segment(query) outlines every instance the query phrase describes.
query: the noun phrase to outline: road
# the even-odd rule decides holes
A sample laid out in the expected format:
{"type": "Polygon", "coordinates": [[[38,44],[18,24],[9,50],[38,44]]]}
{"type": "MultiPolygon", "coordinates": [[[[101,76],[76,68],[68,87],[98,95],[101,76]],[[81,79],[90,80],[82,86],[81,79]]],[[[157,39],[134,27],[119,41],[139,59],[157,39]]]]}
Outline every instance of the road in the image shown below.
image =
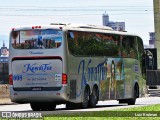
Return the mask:
{"type": "MultiPolygon", "coordinates": [[[[136,102],[136,105],[119,104],[118,105],[118,101],[114,100],[106,101],[99,101],[96,108],[82,109],[71,110],[67,110],[65,109],[65,105],[57,105],[56,110],[54,111],[41,111],[42,115],[47,114],[58,114],[70,112],[74,113],[74,112],[91,111],[96,111],[111,110],[125,108],[136,107],[140,106],[144,106],[156,104],[160,104],[160,97],[146,97],[142,98],[138,98],[136,102]]],[[[0,105],[0,111],[14,111],[21,112],[19,111],[23,112],[22,111],[28,112],[32,112],[32,111],[29,104],[14,104],[10,105],[0,105]]]]}

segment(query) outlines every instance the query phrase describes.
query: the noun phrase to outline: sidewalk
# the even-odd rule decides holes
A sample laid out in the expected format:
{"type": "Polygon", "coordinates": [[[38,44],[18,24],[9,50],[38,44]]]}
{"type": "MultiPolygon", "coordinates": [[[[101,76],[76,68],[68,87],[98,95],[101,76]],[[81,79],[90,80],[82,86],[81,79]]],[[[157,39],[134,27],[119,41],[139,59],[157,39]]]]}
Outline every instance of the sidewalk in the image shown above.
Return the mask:
{"type": "Polygon", "coordinates": [[[15,103],[11,102],[10,98],[0,98],[0,105],[2,105],[13,104],[15,103]]]}

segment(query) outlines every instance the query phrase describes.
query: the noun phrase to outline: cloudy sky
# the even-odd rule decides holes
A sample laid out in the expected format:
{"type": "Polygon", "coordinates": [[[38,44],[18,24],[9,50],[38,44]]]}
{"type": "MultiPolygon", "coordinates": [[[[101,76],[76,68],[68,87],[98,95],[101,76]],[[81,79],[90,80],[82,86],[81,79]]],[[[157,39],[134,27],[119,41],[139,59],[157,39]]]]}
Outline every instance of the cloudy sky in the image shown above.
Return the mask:
{"type": "Polygon", "coordinates": [[[149,32],[153,32],[154,30],[153,4],[153,0],[4,0],[0,5],[0,48],[2,45],[3,41],[5,41],[7,47],[8,45],[9,37],[9,33],[11,29],[17,26],[30,25],[37,25],[53,23],[82,23],[89,24],[102,25],[102,14],[106,12],[109,15],[110,21],[121,22],[125,22],[126,24],[126,31],[137,34],[142,38],[145,44],[148,44],[149,36],[149,32]]]}

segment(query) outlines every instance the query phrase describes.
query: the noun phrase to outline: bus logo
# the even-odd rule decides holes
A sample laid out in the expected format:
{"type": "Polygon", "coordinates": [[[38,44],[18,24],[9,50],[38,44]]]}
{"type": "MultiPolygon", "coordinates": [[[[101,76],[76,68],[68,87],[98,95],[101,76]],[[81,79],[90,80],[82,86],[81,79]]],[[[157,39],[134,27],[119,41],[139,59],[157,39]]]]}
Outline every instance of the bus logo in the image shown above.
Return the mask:
{"type": "Polygon", "coordinates": [[[52,70],[52,66],[50,64],[52,63],[46,64],[37,65],[36,63],[32,64],[25,64],[24,67],[24,71],[21,72],[26,73],[30,71],[30,72],[35,73],[38,71],[44,72],[52,70]]]}
{"type": "Polygon", "coordinates": [[[134,69],[135,72],[138,72],[139,70],[138,64],[135,64],[134,69]]]}
{"type": "Polygon", "coordinates": [[[33,54],[43,54],[43,52],[37,52],[31,51],[28,53],[33,54]]]}

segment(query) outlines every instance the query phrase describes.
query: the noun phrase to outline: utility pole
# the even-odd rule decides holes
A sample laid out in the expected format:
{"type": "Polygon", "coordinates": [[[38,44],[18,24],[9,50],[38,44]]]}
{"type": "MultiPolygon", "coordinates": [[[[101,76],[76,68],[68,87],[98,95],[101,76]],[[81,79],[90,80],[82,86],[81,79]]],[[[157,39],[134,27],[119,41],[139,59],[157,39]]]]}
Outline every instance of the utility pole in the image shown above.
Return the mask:
{"type": "Polygon", "coordinates": [[[153,7],[154,5],[154,19],[155,33],[155,46],[157,49],[157,61],[158,65],[157,68],[160,69],[160,0],[153,0],[153,5],[154,3],[153,7]]]}

